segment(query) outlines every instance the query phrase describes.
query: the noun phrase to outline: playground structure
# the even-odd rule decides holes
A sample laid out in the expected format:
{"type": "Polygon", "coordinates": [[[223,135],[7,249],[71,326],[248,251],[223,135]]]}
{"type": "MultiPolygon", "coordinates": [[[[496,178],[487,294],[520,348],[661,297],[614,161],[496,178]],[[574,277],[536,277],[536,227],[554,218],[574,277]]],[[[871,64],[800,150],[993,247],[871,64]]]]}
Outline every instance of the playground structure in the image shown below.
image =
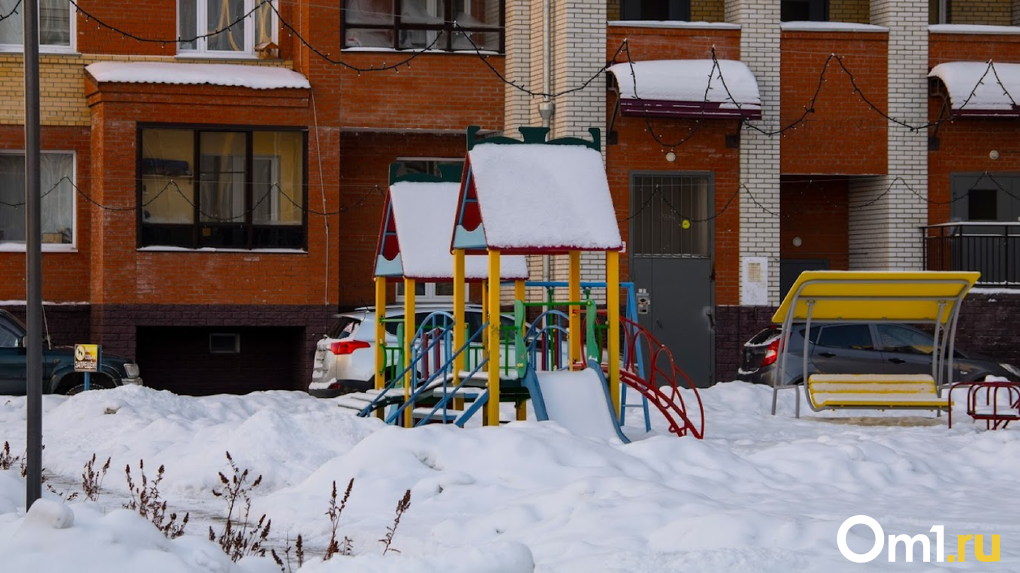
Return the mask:
{"type": "MultiPolygon", "coordinates": [[[[814,411],[833,409],[925,409],[939,412],[952,406],[952,402],[942,396],[942,389],[952,384],[952,368],[957,322],[962,301],[979,276],[978,272],[902,271],[805,271],[799,276],[773,317],[773,322],[782,325],[778,374],[773,381],[772,415],[776,414],[778,393],[783,388],[799,389],[797,385],[782,386],[789,357],[790,339],[794,325],[803,325],[802,372],[805,378],[803,385],[808,405],[814,411]],[[933,328],[931,374],[811,374],[809,368],[809,358],[814,351],[810,337],[812,323],[880,322],[926,324],[933,328]]],[[[800,417],[800,392],[796,393],[796,416],[800,417]]]]}
{"type": "Polygon", "coordinates": [[[380,234],[376,271],[376,389],[356,398],[364,401],[360,415],[375,413],[388,422],[408,426],[439,422],[463,425],[480,411],[483,425],[499,425],[501,402],[513,402],[518,420],[526,419],[526,404],[531,401],[537,420],[552,419],[578,433],[628,441],[621,428],[628,407],[641,407],[649,431],[648,402],[664,414],[671,434],[703,437],[704,411],[695,388],[673,361],[670,351],[637,325],[633,285],[619,282],[619,253],[623,246],[601,158],[598,129],[591,129],[593,141],[571,138],[546,141],[548,128],[521,128],[524,142],[502,137],[475,140],[477,128],[470,128],[462,181],[453,188],[454,173],[445,172],[439,177],[417,175],[397,180],[394,167],[380,234]],[[453,282],[453,311],[415,316],[414,285],[418,280],[453,282]],[[527,283],[526,255],[567,255],[569,270],[567,283],[527,283]],[[464,323],[465,286],[470,281],[481,285],[484,324],[473,331],[464,323]],[[606,281],[581,285],[581,252],[605,253],[606,281]],[[404,281],[404,317],[388,320],[384,314],[388,280],[404,281]],[[503,284],[513,284],[513,321],[500,312],[504,302],[503,284]],[[406,321],[397,327],[398,346],[386,346],[385,325],[390,320],[406,321]],[[549,296],[541,302],[526,302],[526,287],[545,288],[549,296]],[[697,408],[689,413],[680,390],[685,383],[693,393],[697,408]],[[597,312],[590,290],[605,290],[606,310],[597,312]],[[621,286],[627,290],[627,316],[621,317],[621,286]],[[526,321],[528,308],[544,307],[530,325],[526,321]],[[636,391],[639,403],[627,403],[627,388],[636,391]]]}

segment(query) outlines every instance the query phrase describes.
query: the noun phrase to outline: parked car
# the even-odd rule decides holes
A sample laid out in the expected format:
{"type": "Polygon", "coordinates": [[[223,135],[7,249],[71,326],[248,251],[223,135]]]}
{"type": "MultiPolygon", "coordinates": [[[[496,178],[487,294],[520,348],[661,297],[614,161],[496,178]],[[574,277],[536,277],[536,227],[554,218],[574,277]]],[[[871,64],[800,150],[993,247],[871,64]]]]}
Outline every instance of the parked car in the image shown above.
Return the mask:
{"type": "MultiPolygon", "coordinates": [[[[25,346],[26,328],[20,321],[8,312],[0,310],[0,394],[26,395],[27,352],[25,346]]],[[[85,389],[84,374],[74,371],[73,348],[52,348],[44,342],[43,353],[43,394],[77,394],[85,389]]],[[[142,385],[142,380],[139,375],[139,367],[125,358],[104,352],[100,356],[99,372],[90,374],[90,389],[108,389],[127,384],[142,385]]]]}
{"type": "MultiPolygon", "coordinates": [[[[338,314],[329,332],[317,343],[309,391],[314,396],[328,398],[348,393],[364,391],[374,387],[375,363],[375,332],[376,315],[374,307],[363,307],[350,312],[338,314]]],[[[453,310],[450,304],[420,303],[416,306],[416,323],[420,325],[432,313],[442,311],[452,314],[453,310]]],[[[468,325],[469,335],[475,333],[484,322],[481,305],[466,305],[465,310],[465,321],[468,325]]],[[[399,322],[387,322],[386,327],[386,346],[396,345],[399,322]]],[[[403,305],[386,306],[386,318],[404,317],[403,305]]],[[[503,315],[500,320],[503,327],[514,327],[513,317],[503,315]]],[[[412,331],[407,336],[414,336],[412,331]]]]}
{"type": "MultiPolygon", "coordinates": [[[[868,373],[879,374],[931,374],[933,335],[908,325],[888,323],[812,324],[810,335],[812,349],[809,359],[809,369],[811,373],[840,374],[868,373]]],[[[737,380],[770,385],[778,374],[782,330],[777,325],[761,331],[744,344],[737,380]]],[[[1015,380],[1020,379],[1020,370],[1014,365],[956,348],[952,382],[982,380],[988,375],[1000,376],[1015,380]]],[[[802,383],[804,326],[798,324],[790,340],[790,348],[783,385],[802,383]]]]}

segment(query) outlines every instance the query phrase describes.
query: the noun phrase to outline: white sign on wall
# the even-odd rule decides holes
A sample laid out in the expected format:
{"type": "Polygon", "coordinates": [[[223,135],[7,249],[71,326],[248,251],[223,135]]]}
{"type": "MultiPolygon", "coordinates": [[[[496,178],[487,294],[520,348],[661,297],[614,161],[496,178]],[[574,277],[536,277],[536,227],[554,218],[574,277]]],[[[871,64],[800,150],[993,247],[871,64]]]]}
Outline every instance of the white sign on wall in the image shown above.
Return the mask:
{"type": "Polygon", "coordinates": [[[741,289],[741,304],[751,306],[768,305],[768,257],[743,257],[742,262],[741,289]]]}

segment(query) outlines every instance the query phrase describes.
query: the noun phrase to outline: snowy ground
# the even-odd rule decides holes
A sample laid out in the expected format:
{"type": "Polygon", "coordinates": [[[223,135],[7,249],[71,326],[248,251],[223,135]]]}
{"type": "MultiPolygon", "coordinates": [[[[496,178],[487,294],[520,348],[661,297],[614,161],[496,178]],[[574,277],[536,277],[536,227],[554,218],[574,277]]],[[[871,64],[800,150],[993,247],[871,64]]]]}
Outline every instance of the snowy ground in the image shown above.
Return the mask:
{"type": "MultiPolygon", "coordinates": [[[[252,513],[273,519],[269,544],[281,550],[300,533],[308,550],[303,571],[492,573],[547,572],[657,572],[931,571],[935,570],[1020,571],[1020,501],[1013,499],[1020,473],[1020,430],[987,431],[962,417],[948,430],[943,417],[869,414],[867,418],[813,414],[794,420],[791,393],[783,395],[779,416],[769,416],[770,389],[729,382],[705,391],[706,440],[658,435],[627,445],[578,438],[550,423],[523,422],[497,428],[459,429],[439,426],[407,430],[344,414],[330,401],[287,392],[194,398],[132,387],[67,397],[44,396],[44,473],[49,490],[27,517],[24,508],[25,485],[17,468],[0,472],[0,561],[5,571],[77,572],[280,571],[272,560],[249,558],[234,564],[206,537],[209,526],[220,527],[226,506],[210,492],[219,485],[218,472],[230,472],[223,453],[229,451],[238,465],[264,477],[254,493],[252,513]],[[860,513],[876,518],[887,534],[926,534],[933,525],[945,525],[945,555],[955,554],[957,534],[984,534],[986,554],[993,534],[1001,535],[1001,562],[979,563],[970,544],[965,563],[922,563],[919,544],[908,564],[901,543],[897,563],[889,563],[886,551],[868,565],[851,564],[836,548],[837,531],[844,520],[860,513]],[[184,536],[171,542],[138,515],[121,508],[128,496],[123,467],[131,464],[136,482],[139,458],[151,479],[160,463],[167,469],[159,489],[171,511],[192,513],[184,536]],[[351,538],[355,556],[321,561],[331,530],[326,512],[333,481],[342,489],[352,477],[356,481],[337,534],[351,538]],[[93,454],[114,459],[97,503],[78,499],[63,504],[60,498],[80,489],[83,466],[93,454]],[[387,556],[380,541],[392,523],[397,502],[408,488],[413,494],[387,556]]],[[[8,440],[15,456],[25,447],[25,399],[0,397],[0,446],[8,440]]],[[[863,554],[875,538],[866,527],[852,528],[849,547],[863,554]]]]}

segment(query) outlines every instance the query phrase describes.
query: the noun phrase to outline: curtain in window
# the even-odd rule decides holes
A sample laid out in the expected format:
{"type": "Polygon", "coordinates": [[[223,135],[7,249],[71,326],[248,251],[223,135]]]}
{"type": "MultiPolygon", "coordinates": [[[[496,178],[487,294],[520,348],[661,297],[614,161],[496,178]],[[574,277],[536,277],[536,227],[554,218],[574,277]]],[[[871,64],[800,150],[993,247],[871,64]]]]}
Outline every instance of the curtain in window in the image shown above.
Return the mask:
{"type": "Polygon", "coordinates": [[[39,4],[40,40],[40,45],[59,46],[70,46],[70,10],[68,0],[41,0],[39,4]]]}
{"type": "MultiPolygon", "coordinates": [[[[70,180],[73,175],[73,154],[45,153],[40,157],[41,177],[41,217],[43,242],[69,244],[73,242],[74,190],[70,180]]],[[[0,241],[25,242],[25,213],[24,198],[25,174],[24,155],[6,154],[0,156],[0,204],[0,241]]]]}
{"type": "MultiPolygon", "coordinates": [[[[186,40],[190,40],[194,38],[198,35],[197,28],[197,0],[178,0],[178,31],[179,37],[186,40]]],[[[189,50],[193,50],[197,48],[196,41],[188,41],[179,43],[179,49],[189,50]]]]}
{"type": "Polygon", "coordinates": [[[194,218],[194,189],[191,164],[194,160],[194,132],[190,130],[168,129],[148,129],[143,131],[142,140],[142,193],[141,200],[143,221],[147,223],[192,223],[194,218]]]}
{"type": "MultiPolygon", "coordinates": [[[[39,7],[40,29],[40,46],[70,46],[70,8],[67,0],[40,0],[39,7]]],[[[22,11],[20,5],[15,15],[0,21],[0,44],[23,44],[22,23],[22,11]]],[[[8,15],[18,4],[18,0],[0,0],[0,15],[8,15]]]]}
{"type": "Polygon", "coordinates": [[[217,223],[243,223],[245,219],[245,155],[245,135],[238,133],[202,133],[200,141],[201,157],[200,192],[201,221],[217,223]]]}
{"type": "Polygon", "coordinates": [[[215,51],[230,51],[237,52],[244,51],[245,46],[244,37],[244,23],[238,23],[228,29],[223,30],[245,15],[245,0],[207,0],[207,32],[213,32],[220,29],[224,31],[207,39],[208,50],[215,51]]]}
{"type": "Polygon", "coordinates": [[[265,42],[273,41],[273,30],[272,26],[274,13],[270,6],[271,2],[262,2],[262,0],[254,0],[258,6],[255,15],[255,47],[265,42]]]}
{"type": "Polygon", "coordinates": [[[351,27],[358,24],[373,24],[392,25],[394,21],[394,7],[393,0],[345,0],[343,16],[346,25],[344,45],[348,47],[393,47],[393,32],[389,30],[367,29],[359,29],[351,27]]]}
{"type": "Polygon", "coordinates": [[[303,221],[303,139],[302,134],[295,132],[255,132],[253,139],[253,223],[264,225],[301,225],[303,221]]]}

